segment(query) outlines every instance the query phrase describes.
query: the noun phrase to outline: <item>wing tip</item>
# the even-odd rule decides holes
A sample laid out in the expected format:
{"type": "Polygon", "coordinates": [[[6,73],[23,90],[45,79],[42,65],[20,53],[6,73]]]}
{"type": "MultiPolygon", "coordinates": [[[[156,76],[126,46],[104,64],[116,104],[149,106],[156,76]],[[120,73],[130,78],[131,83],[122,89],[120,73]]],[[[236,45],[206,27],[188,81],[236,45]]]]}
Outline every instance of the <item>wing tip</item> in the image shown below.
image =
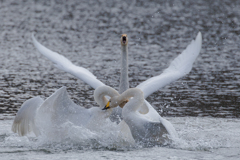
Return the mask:
{"type": "Polygon", "coordinates": [[[197,35],[197,37],[203,38],[202,37],[202,35],[200,31],[199,31],[197,35]]]}
{"type": "Polygon", "coordinates": [[[11,130],[15,133],[16,133],[20,136],[25,136],[26,134],[31,132],[31,129],[29,128],[30,126],[31,125],[27,123],[29,122],[23,119],[19,121],[15,121],[14,119],[14,122],[13,122],[11,130]]]}
{"type": "Polygon", "coordinates": [[[36,40],[33,32],[31,35],[33,41],[37,41],[36,40]]]}
{"type": "Polygon", "coordinates": [[[195,40],[198,45],[199,45],[199,46],[201,50],[202,42],[202,35],[200,31],[199,31],[197,35],[195,40]]]}
{"type": "MultiPolygon", "coordinates": [[[[37,49],[38,51],[39,49],[38,47],[40,44],[36,39],[34,35],[34,34],[33,32],[31,37],[32,37],[33,44],[37,49]]],[[[40,53],[41,53],[41,52],[40,51],[40,53]]]]}

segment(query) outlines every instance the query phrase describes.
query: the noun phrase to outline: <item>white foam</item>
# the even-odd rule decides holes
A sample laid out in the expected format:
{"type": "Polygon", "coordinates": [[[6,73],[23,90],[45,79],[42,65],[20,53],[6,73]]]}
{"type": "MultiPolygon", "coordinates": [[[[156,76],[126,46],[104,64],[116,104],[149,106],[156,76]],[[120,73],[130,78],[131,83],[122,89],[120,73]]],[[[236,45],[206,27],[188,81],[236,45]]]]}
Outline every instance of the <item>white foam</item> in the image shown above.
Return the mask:
{"type": "MultiPolygon", "coordinates": [[[[0,146],[0,150],[6,147],[16,147],[16,151],[20,145],[27,150],[34,148],[38,150],[41,148],[51,152],[69,150],[87,150],[91,149],[116,150],[133,150],[140,147],[125,141],[119,134],[120,130],[118,125],[107,119],[103,126],[99,126],[99,129],[91,130],[85,127],[77,126],[70,122],[66,122],[55,128],[54,127],[47,131],[39,137],[35,138],[31,135],[26,137],[20,137],[10,131],[12,121],[8,120],[0,121],[0,131],[2,142],[0,146]]],[[[184,117],[179,118],[166,118],[172,122],[178,133],[179,138],[174,140],[167,148],[172,148],[178,151],[180,150],[189,151],[204,151],[204,153],[217,152],[228,154],[227,150],[234,150],[234,148],[240,148],[240,120],[236,119],[206,118],[184,117]],[[224,148],[224,151],[219,152],[224,148]]],[[[148,151],[144,149],[144,151],[148,151]]]]}

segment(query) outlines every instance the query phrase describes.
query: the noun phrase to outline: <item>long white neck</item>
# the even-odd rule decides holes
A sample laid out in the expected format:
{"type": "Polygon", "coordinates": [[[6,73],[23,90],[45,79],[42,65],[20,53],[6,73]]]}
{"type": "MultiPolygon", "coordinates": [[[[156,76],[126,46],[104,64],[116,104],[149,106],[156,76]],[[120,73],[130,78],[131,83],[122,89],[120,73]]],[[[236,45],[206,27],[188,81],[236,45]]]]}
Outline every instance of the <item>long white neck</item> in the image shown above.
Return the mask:
{"type": "Polygon", "coordinates": [[[120,81],[119,92],[120,94],[127,90],[129,88],[128,75],[128,45],[122,45],[121,47],[122,51],[121,58],[121,74],[120,81]]]}
{"type": "Polygon", "coordinates": [[[121,94],[121,96],[119,96],[119,102],[126,101],[124,100],[130,99],[130,101],[124,106],[122,111],[122,115],[124,119],[131,113],[136,112],[140,106],[142,106],[144,102],[144,98],[143,93],[140,89],[136,88],[132,88],[130,89],[129,89],[121,94]],[[131,99],[129,98],[134,97],[131,99]]]}
{"type": "Polygon", "coordinates": [[[114,89],[108,86],[102,86],[98,87],[96,90],[95,88],[94,95],[94,100],[98,103],[101,108],[102,108],[107,104],[108,100],[105,96],[113,97],[114,96],[119,96],[119,93],[114,89]]]}

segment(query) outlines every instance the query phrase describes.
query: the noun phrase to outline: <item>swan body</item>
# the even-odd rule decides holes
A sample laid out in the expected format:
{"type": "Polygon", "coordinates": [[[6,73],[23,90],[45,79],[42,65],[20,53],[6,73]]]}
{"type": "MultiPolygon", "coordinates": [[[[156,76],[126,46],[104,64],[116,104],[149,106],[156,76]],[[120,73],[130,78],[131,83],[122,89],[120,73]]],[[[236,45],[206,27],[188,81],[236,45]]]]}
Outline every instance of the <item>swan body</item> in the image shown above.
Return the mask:
{"type": "Polygon", "coordinates": [[[136,111],[143,105],[146,105],[144,99],[144,95],[142,91],[140,89],[136,88],[131,88],[123,92],[120,96],[114,97],[112,97],[109,101],[109,106],[104,107],[107,108],[113,108],[117,106],[122,102],[126,100],[130,99],[128,103],[123,107],[122,113],[123,119],[127,124],[128,125],[131,132],[132,136],[137,143],[141,143],[149,145],[162,144],[168,139],[168,137],[164,135],[169,134],[171,138],[176,138],[177,136],[176,132],[171,123],[159,116],[157,121],[154,120],[146,114],[142,114],[136,111]]]}
{"type": "Polygon", "coordinates": [[[118,92],[111,88],[107,86],[99,86],[94,92],[94,98],[100,107],[93,107],[89,109],[76,105],[69,97],[66,90],[66,87],[62,87],[59,89],[48,98],[45,101],[39,97],[35,97],[27,101],[22,105],[15,118],[12,127],[12,131],[19,134],[21,137],[33,131],[36,136],[40,135],[42,131],[43,133],[41,126],[46,126],[46,123],[50,127],[58,126],[63,123],[67,121],[79,126],[84,126],[90,129],[96,129],[100,127],[103,120],[109,117],[112,111],[112,110],[107,111],[103,111],[102,108],[106,105],[108,101],[105,96],[107,95],[111,97],[114,96],[119,96],[118,92]]]}

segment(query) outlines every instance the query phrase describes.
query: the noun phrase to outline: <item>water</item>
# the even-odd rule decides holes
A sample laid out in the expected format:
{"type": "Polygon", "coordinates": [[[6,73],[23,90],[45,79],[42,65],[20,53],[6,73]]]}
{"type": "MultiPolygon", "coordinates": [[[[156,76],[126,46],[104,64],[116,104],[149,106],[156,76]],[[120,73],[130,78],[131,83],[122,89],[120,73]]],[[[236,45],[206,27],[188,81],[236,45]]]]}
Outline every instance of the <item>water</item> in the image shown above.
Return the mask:
{"type": "Polygon", "coordinates": [[[114,134],[110,133],[115,131],[108,130],[103,136],[93,136],[88,133],[84,137],[80,134],[85,132],[87,130],[71,128],[71,133],[69,132],[66,136],[68,138],[49,143],[49,137],[40,136],[36,139],[34,136],[24,137],[20,137],[10,131],[12,121],[12,117],[5,117],[5,120],[1,121],[0,126],[1,127],[0,134],[0,149],[1,159],[20,159],[16,157],[21,157],[21,159],[91,159],[167,159],[238,159],[240,154],[240,131],[239,126],[240,120],[227,118],[202,118],[194,117],[166,118],[173,123],[179,135],[179,139],[176,140],[171,144],[165,147],[142,148],[138,146],[125,145],[116,141],[113,144],[114,138],[114,134]],[[113,139],[109,141],[108,138],[113,139]]]}
{"type": "Polygon", "coordinates": [[[17,159],[20,154],[25,159],[32,159],[37,157],[56,159],[74,159],[90,155],[105,159],[109,157],[127,159],[134,157],[145,159],[147,155],[153,159],[161,156],[166,159],[198,159],[229,158],[236,159],[239,155],[239,123],[238,119],[240,114],[240,91],[239,87],[240,67],[239,40],[240,26],[239,13],[240,2],[225,0],[211,2],[203,0],[195,1],[172,0],[166,1],[96,1],[54,1],[26,1],[2,0],[0,5],[0,113],[3,119],[0,124],[5,127],[1,131],[1,157],[17,159]],[[96,149],[92,148],[82,149],[64,149],[64,142],[59,144],[57,151],[49,149],[46,145],[41,146],[34,140],[26,138],[21,139],[10,131],[12,118],[23,102],[32,97],[39,95],[43,98],[50,96],[54,91],[62,86],[66,86],[69,93],[74,102],[85,107],[97,106],[93,99],[93,89],[74,77],[55,68],[52,63],[39,54],[33,46],[31,40],[31,33],[34,33],[39,42],[51,49],[64,55],[75,64],[87,68],[104,83],[118,89],[120,68],[120,37],[121,33],[127,33],[129,38],[129,74],[130,86],[134,87],[141,82],[153,76],[160,74],[169,64],[190,42],[197,35],[198,31],[202,31],[203,39],[202,51],[193,66],[191,73],[179,80],[165,87],[152,95],[147,99],[157,110],[163,116],[168,118],[178,130],[182,143],[166,147],[147,149],[133,148],[127,151],[110,151],[113,149],[96,149]]]}

